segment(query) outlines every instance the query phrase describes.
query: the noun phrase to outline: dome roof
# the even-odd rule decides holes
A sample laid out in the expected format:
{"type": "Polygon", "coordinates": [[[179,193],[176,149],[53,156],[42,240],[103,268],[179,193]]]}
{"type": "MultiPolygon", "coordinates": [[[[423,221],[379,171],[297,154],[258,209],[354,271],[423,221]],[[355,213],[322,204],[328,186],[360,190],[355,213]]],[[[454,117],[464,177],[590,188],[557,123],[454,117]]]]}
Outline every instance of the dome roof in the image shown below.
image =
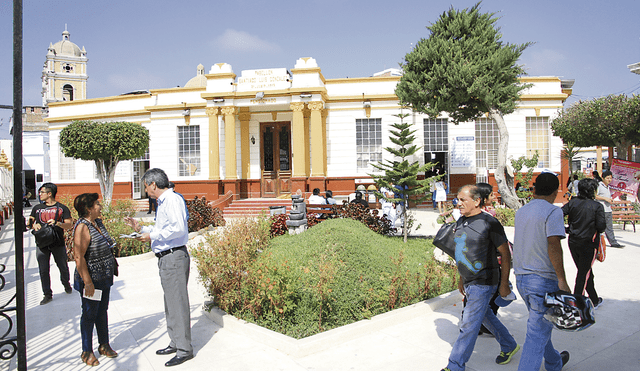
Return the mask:
{"type": "Polygon", "coordinates": [[[62,34],[62,40],[58,42],[53,45],[53,49],[56,55],[61,55],[79,57],[83,56],[81,49],[77,45],[70,41],[70,34],[66,29],[62,34]]]}
{"type": "Polygon", "coordinates": [[[207,84],[207,79],[204,74],[204,67],[201,63],[197,67],[197,75],[189,80],[185,85],[184,87],[205,87],[207,84]]]}

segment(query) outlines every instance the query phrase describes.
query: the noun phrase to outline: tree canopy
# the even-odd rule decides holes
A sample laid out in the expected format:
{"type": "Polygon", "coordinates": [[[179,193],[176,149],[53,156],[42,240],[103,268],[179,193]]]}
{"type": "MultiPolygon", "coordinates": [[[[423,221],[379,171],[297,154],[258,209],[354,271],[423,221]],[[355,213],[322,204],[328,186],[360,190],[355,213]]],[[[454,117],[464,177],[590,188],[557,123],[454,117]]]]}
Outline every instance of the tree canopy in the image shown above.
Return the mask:
{"type": "Polygon", "coordinates": [[[74,121],[61,131],[59,141],[61,149],[65,156],[88,161],[94,161],[96,164],[101,191],[106,204],[111,201],[116,167],[120,161],[142,157],[149,146],[149,134],[147,129],[139,124],[128,122],[106,122],[84,121],[74,121]]]}
{"type": "Polygon", "coordinates": [[[495,121],[500,132],[500,140],[498,156],[498,165],[495,175],[502,198],[509,207],[516,208],[520,206],[513,188],[513,178],[505,172],[508,143],[508,132],[502,116],[513,112],[516,108],[520,92],[530,86],[519,82],[518,77],[524,74],[523,67],[516,63],[522,52],[532,43],[514,44],[502,42],[500,29],[496,27],[497,18],[494,13],[480,13],[480,2],[472,7],[460,11],[452,7],[441,15],[436,22],[427,27],[430,32],[429,38],[420,40],[412,51],[405,56],[402,66],[404,73],[396,89],[396,93],[401,100],[410,104],[414,110],[436,117],[442,112],[446,112],[454,123],[471,121],[488,113],[495,121]]]}
{"type": "Polygon", "coordinates": [[[627,159],[627,147],[636,144],[640,144],[640,96],[636,95],[629,97],[625,95],[611,95],[604,97],[596,98],[592,100],[576,102],[567,109],[562,111],[558,117],[553,120],[551,127],[555,135],[560,137],[566,143],[571,143],[575,146],[582,147],[599,146],[618,147],[618,154],[627,159]]]}

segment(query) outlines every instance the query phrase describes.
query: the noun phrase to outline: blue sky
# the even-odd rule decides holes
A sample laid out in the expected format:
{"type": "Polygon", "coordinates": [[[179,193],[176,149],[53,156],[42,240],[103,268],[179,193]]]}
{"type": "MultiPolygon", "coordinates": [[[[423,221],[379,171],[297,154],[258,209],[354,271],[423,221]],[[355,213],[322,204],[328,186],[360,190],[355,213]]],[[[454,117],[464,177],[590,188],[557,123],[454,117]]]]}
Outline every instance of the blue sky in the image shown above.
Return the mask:
{"type": "MultiPolygon", "coordinates": [[[[25,105],[41,105],[41,73],[48,45],[60,40],[66,24],[73,42],[88,51],[88,98],[116,95],[134,90],[182,86],[196,74],[196,66],[202,62],[207,73],[213,63],[228,62],[238,76],[245,69],[293,67],[299,57],[314,57],[326,78],[361,77],[398,65],[419,39],[428,37],[427,26],[451,6],[461,9],[472,6],[477,1],[403,0],[391,1],[310,0],[306,1],[252,0],[216,1],[184,0],[179,2],[162,0],[59,1],[45,0],[24,0],[24,54],[23,101],[25,105]]],[[[640,94],[640,75],[631,74],[626,65],[640,61],[640,0],[609,1],[556,1],[485,0],[482,5],[483,12],[497,12],[504,41],[512,43],[536,42],[523,53],[520,62],[531,76],[559,76],[564,79],[575,79],[574,95],[568,102],[611,94],[640,94]]],[[[2,0],[0,4],[0,50],[5,50],[0,55],[0,104],[12,105],[12,0],[2,0]]],[[[8,138],[9,110],[0,110],[0,138],[8,138]]]]}

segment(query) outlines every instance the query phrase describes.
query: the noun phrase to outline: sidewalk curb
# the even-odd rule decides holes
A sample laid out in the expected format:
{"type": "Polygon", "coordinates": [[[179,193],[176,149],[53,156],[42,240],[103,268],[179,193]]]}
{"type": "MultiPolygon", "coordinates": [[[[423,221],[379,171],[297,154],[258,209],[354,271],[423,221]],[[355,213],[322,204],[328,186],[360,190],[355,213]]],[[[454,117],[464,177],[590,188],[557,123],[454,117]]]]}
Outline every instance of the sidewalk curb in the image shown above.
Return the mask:
{"type": "Polygon", "coordinates": [[[460,293],[456,290],[437,297],[375,316],[370,319],[363,320],[302,339],[296,339],[234,317],[215,307],[210,310],[203,308],[205,316],[223,328],[280,351],[294,357],[302,357],[316,353],[364,336],[421,316],[427,315],[445,306],[454,305],[462,300],[460,293]]]}

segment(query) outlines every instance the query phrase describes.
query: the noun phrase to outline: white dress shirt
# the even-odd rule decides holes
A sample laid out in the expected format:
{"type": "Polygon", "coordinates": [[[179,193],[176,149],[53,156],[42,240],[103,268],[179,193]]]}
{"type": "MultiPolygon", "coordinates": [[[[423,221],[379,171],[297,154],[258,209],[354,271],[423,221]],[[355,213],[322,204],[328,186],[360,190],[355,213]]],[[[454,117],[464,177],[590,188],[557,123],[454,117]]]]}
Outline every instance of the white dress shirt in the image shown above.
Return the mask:
{"type": "Polygon", "coordinates": [[[176,247],[185,246],[188,241],[188,227],[185,201],[182,197],[174,193],[172,189],[168,189],[158,197],[157,202],[158,204],[155,225],[143,226],[140,233],[150,233],[151,247],[154,253],[158,253],[176,247]]]}

